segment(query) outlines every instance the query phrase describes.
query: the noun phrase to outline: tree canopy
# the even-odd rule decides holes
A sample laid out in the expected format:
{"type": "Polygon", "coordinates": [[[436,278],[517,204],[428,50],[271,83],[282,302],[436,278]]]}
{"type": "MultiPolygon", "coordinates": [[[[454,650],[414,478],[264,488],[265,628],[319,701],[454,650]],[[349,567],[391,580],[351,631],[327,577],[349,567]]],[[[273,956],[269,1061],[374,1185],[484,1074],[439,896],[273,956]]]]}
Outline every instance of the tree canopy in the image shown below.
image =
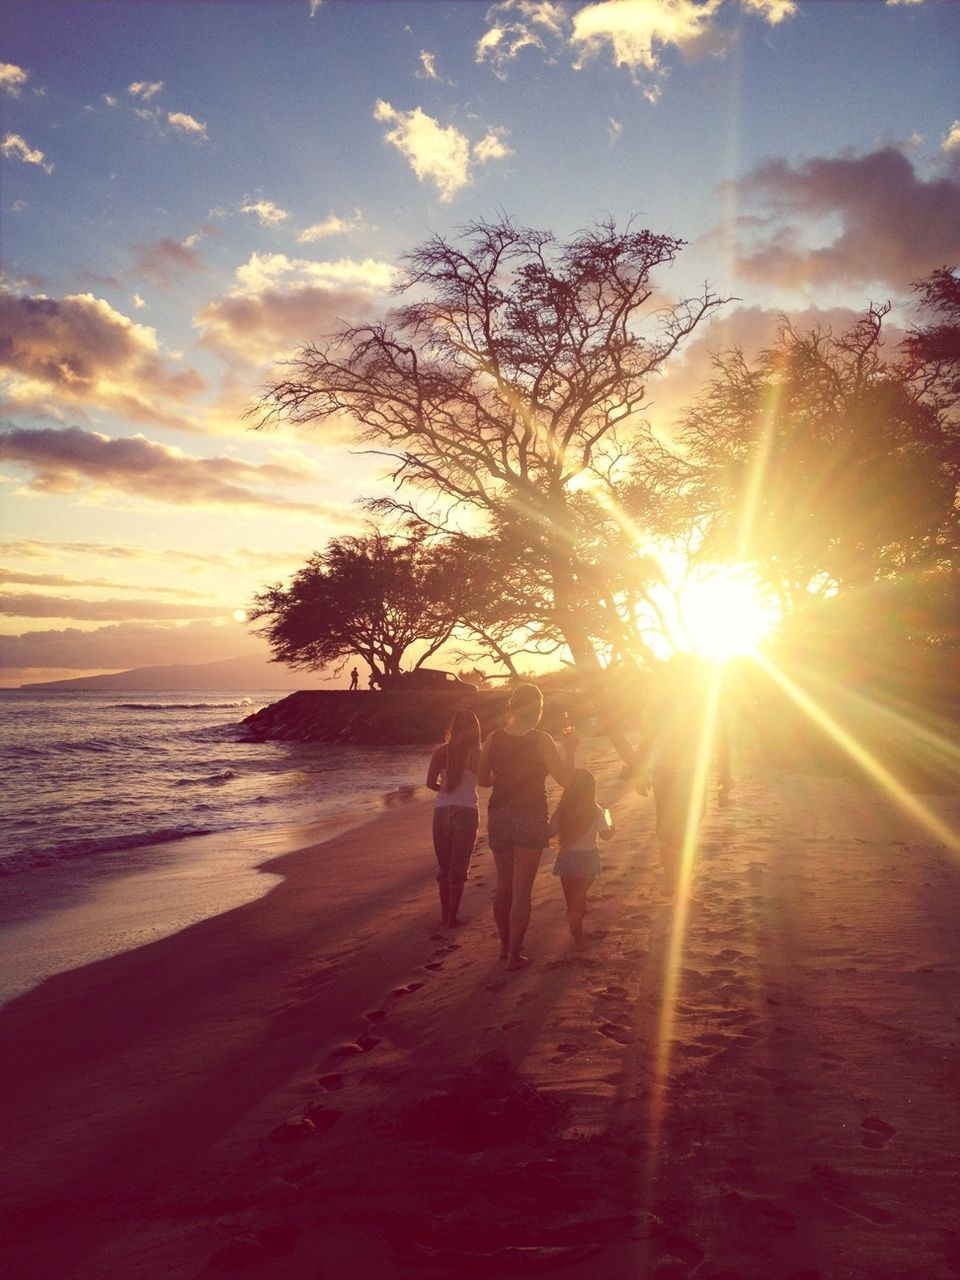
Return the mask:
{"type": "Polygon", "coordinates": [[[399,675],[403,659],[412,645],[422,648],[414,665],[419,666],[449,638],[461,612],[457,580],[450,565],[424,546],[422,539],[398,540],[375,533],[332,539],[323,551],[315,553],[286,586],[278,583],[257,594],[247,616],[263,625],[256,629],[269,641],[275,660],[297,668],[317,669],[328,665],[340,670],[348,659],[362,657],[376,678],[399,675]]]}

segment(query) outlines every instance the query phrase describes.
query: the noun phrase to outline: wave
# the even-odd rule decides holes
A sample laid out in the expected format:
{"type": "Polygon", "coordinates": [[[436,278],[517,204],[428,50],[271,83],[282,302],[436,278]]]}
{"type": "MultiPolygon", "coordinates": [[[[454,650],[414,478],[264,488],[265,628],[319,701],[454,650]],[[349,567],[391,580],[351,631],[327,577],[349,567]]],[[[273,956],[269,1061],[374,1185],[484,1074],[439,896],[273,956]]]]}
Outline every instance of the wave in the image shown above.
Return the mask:
{"type": "Polygon", "coordinates": [[[141,711],[188,711],[214,709],[225,709],[249,707],[253,705],[252,699],[246,698],[238,701],[207,703],[130,703],[110,704],[108,709],[115,709],[141,711]]]}
{"type": "Polygon", "coordinates": [[[87,857],[102,853],[118,851],[210,834],[215,828],[200,826],[180,826],[105,838],[84,838],[46,847],[28,847],[17,850],[11,856],[0,859],[0,878],[68,859],[87,857]]]}
{"type": "Polygon", "coordinates": [[[236,772],[228,768],[199,778],[186,778],[180,779],[173,785],[180,787],[198,785],[217,786],[238,778],[236,772]]]}

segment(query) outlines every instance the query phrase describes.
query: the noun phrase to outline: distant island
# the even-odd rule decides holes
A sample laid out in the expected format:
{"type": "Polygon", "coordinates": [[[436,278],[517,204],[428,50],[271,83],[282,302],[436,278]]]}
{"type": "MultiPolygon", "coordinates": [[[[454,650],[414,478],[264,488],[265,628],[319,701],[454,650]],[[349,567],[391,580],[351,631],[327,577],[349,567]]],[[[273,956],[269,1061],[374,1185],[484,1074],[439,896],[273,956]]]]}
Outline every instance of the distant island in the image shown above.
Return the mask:
{"type": "Polygon", "coordinates": [[[20,685],[21,690],[67,691],[98,690],[133,691],[275,690],[292,691],[325,683],[319,673],[301,673],[263,659],[243,656],[200,664],[152,665],[114,673],[20,685]]]}

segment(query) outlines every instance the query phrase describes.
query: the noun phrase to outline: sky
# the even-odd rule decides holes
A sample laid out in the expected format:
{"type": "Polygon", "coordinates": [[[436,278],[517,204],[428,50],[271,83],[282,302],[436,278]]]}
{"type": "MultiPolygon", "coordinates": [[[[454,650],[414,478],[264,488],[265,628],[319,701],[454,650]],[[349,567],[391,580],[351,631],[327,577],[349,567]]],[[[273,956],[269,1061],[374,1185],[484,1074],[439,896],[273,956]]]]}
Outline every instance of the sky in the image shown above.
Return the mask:
{"type": "Polygon", "coordinates": [[[739,343],[749,350],[770,338],[780,314],[837,328],[871,301],[892,301],[894,322],[910,322],[911,282],[960,258],[960,6],[948,0],[506,0],[498,4],[399,0],[5,0],[0,22],[0,686],[168,662],[202,662],[268,651],[241,616],[256,590],[287,578],[333,535],[363,530],[361,500],[384,490],[383,464],[351,447],[348,429],[253,431],[246,413],[280,361],[345,321],[372,317],[389,307],[402,254],[435,233],[453,237],[468,222],[501,214],[565,238],[607,216],[688,242],[657,286],[669,296],[697,295],[705,283],[732,300],[649,391],[652,416],[666,425],[709,374],[711,352],[739,343]]]}

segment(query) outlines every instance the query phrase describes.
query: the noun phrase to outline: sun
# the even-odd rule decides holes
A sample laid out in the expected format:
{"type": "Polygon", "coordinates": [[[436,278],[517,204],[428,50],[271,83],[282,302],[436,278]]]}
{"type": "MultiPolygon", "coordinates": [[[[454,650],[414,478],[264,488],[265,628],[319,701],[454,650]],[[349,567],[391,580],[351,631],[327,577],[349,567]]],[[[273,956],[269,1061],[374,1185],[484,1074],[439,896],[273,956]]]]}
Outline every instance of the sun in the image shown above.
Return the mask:
{"type": "Polygon", "coordinates": [[[238,609],[233,611],[232,616],[233,620],[237,622],[246,622],[248,617],[246,610],[238,609]]]}
{"type": "Polygon", "coordinates": [[[732,566],[711,569],[688,579],[678,590],[678,612],[681,629],[693,650],[704,657],[719,661],[754,654],[777,628],[781,620],[780,610],[775,601],[766,597],[757,583],[745,569],[732,566]]]}

